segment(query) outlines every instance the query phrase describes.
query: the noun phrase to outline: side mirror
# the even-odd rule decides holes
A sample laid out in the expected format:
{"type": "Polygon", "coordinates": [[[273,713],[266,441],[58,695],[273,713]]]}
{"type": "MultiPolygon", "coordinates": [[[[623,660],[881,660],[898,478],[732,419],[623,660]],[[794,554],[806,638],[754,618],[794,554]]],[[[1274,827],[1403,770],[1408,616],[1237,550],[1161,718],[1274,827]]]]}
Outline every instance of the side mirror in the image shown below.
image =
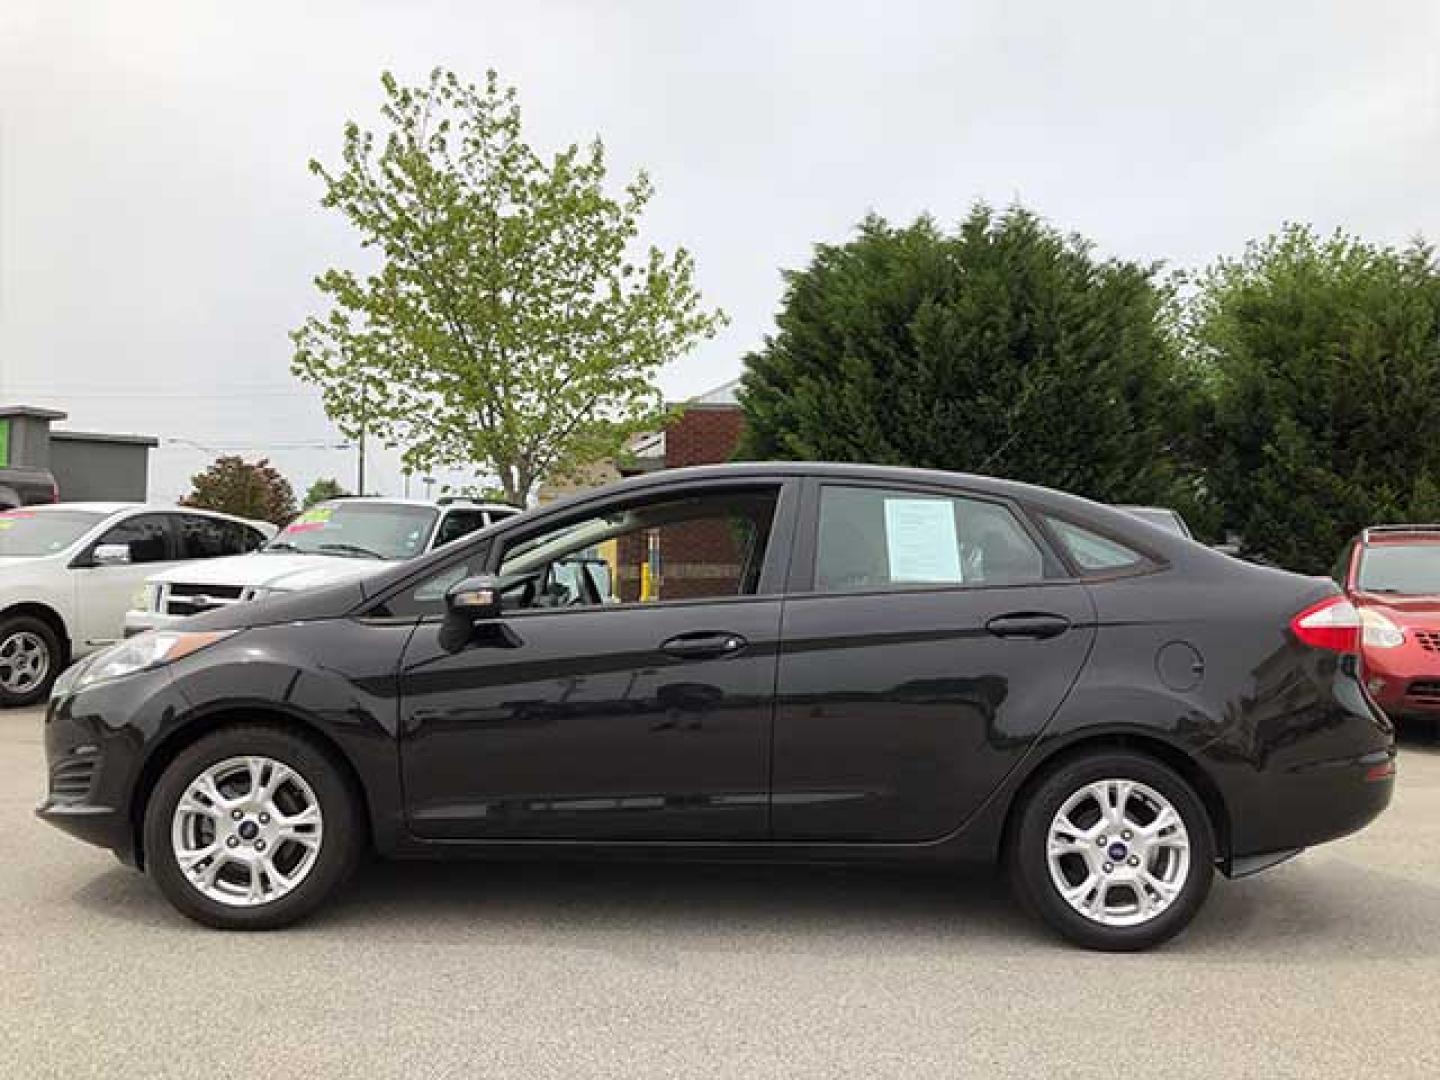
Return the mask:
{"type": "Polygon", "coordinates": [[[95,547],[92,556],[92,563],[96,566],[108,566],[127,565],[132,562],[129,544],[100,544],[95,547]]]}
{"type": "Polygon", "coordinates": [[[497,619],[501,614],[501,589],[499,580],[491,575],[479,575],[465,578],[451,586],[444,595],[448,614],[473,622],[477,622],[497,619]]]}

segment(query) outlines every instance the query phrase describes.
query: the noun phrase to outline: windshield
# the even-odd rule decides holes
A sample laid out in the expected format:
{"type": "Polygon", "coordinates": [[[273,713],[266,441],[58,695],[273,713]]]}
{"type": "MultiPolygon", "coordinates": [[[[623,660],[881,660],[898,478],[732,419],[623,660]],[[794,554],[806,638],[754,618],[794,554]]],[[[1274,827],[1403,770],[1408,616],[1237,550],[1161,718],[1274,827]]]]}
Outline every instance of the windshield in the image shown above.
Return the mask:
{"type": "Polygon", "coordinates": [[[399,504],[335,502],[321,504],[303,512],[262,550],[270,552],[317,554],[344,557],[399,560],[412,558],[423,553],[439,512],[429,507],[399,504]]]}
{"type": "Polygon", "coordinates": [[[68,548],[106,517],[102,513],[78,511],[41,511],[18,509],[0,513],[0,556],[17,557],[38,557],[53,554],[68,548]]]}
{"type": "Polygon", "coordinates": [[[1363,548],[1356,587],[1362,591],[1416,595],[1440,595],[1440,544],[1427,543],[1423,544],[1388,544],[1363,548]]]}

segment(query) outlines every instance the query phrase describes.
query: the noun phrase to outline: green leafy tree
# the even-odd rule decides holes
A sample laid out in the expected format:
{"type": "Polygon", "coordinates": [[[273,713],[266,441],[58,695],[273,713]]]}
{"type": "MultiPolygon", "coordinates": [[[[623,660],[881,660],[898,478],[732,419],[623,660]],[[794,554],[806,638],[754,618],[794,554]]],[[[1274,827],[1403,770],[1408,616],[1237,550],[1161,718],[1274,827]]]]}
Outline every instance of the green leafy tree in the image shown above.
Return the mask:
{"type": "Polygon", "coordinates": [[[303,505],[307,508],[321,502],[345,496],[349,494],[335,478],[319,478],[314,481],[308,489],[305,495],[303,505]]]}
{"type": "Polygon", "coordinates": [[[1362,526],[1380,521],[1440,521],[1440,279],[1432,249],[1418,241],[1404,250],[1372,245],[1340,232],[1324,238],[1306,226],[1294,225],[1248,247],[1241,258],[1221,260],[1195,279],[1182,315],[1188,347],[1205,376],[1209,406],[1200,430],[1211,489],[1223,511],[1226,525],[1241,534],[1246,549],[1297,570],[1321,573],[1330,567],[1345,541],[1362,526]]]}
{"type": "Polygon", "coordinates": [[[747,359],[741,397],[748,421],[742,457],[880,462],[978,472],[1055,486],[1106,501],[1186,502],[1196,488],[1186,469],[1185,423],[1193,408],[1193,394],[1166,327],[1166,292],[1155,283],[1156,268],[1096,257],[1088,242],[1061,234],[1022,207],[998,213],[978,204],[954,233],[946,234],[928,216],[900,229],[875,216],[866,217],[852,241],[820,246],[806,269],[788,274],[777,333],[747,359]]]}
{"type": "Polygon", "coordinates": [[[192,477],[192,492],[181,501],[181,505],[220,511],[255,520],[261,520],[283,525],[296,515],[296,509],[293,491],[287,480],[265,458],[250,464],[239,456],[227,455],[218,458],[207,470],[192,477]]]}
{"type": "Polygon", "coordinates": [[[724,314],[703,308],[688,252],[638,248],[641,215],[653,193],[643,172],[615,196],[607,194],[603,145],[571,146],[545,159],[524,141],[516,93],[490,72],[480,88],[438,68],[425,86],[409,87],[384,74],[383,134],[347,124],[338,168],[310,162],[325,187],[322,205],[342,213],[376,261],[370,274],[331,268],[315,280],[329,307],[293,332],[295,375],[320,387],[327,412],[350,438],[367,430],[391,445],[404,446],[404,467],[421,474],[443,465],[470,465],[496,478],[508,501],[524,504],[538,480],[617,453],[628,434],[655,425],[663,403],[654,379],[659,368],[714,333],[724,314]]]}

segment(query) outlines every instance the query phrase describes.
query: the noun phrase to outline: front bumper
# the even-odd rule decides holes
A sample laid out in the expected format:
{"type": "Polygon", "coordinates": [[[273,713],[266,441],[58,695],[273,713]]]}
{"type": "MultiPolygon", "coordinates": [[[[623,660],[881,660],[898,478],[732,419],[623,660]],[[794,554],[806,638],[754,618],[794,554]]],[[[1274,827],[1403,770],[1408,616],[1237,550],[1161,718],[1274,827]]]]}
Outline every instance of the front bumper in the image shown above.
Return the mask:
{"type": "Polygon", "coordinates": [[[1396,649],[1366,649],[1363,661],[1364,682],[1371,697],[1391,717],[1425,714],[1440,714],[1440,655],[1408,643],[1396,649]]]}
{"type": "Polygon", "coordinates": [[[48,770],[47,792],[35,811],[40,819],[80,839],[113,850],[124,862],[138,863],[137,825],[132,812],[144,778],[142,767],[146,748],[164,723],[186,707],[164,667],[105,682],[62,698],[51,698],[44,722],[44,744],[48,770]]]}

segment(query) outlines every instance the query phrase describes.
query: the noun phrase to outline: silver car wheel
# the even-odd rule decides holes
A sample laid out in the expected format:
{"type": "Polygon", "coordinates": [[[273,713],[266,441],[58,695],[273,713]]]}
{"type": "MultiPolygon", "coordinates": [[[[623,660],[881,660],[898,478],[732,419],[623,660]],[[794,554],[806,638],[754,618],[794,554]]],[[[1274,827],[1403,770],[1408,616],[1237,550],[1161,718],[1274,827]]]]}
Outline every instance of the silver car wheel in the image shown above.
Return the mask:
{"type": "Polygon", "coordinates": [[[50,651],[43,639],[37,634],[27,630],[19,630],[0,640],[0,687],[13,694],[20,695],[29,693],[44,683],[49,671],[51,662],[50,651]]]}
{"type": "Polygon", "coordinates": [[[227,759],[206,769],[189,784],[174,811],[171,830],[173,854],[187,882],[206,898],[226,906],[253,907],[277,901],[300,885],[315,866],[323,839],[323,821],[319,803],[309,783],[293,768],[266,756],[247,756],[227,759]]]}
{"type": "Polygon", "coordinates": [[[1147,785],[1133,780],[1103,779],[1085,785],[1067,798],[1052,819],[1046,845],[1051,881],[1070,907],[1089,920],[1110,927],[1138,926],[1151,921],[1170,908],[1184,888],[1190,873],[1191,843],[1184,822],[1169,800],[1147,785]]]}

